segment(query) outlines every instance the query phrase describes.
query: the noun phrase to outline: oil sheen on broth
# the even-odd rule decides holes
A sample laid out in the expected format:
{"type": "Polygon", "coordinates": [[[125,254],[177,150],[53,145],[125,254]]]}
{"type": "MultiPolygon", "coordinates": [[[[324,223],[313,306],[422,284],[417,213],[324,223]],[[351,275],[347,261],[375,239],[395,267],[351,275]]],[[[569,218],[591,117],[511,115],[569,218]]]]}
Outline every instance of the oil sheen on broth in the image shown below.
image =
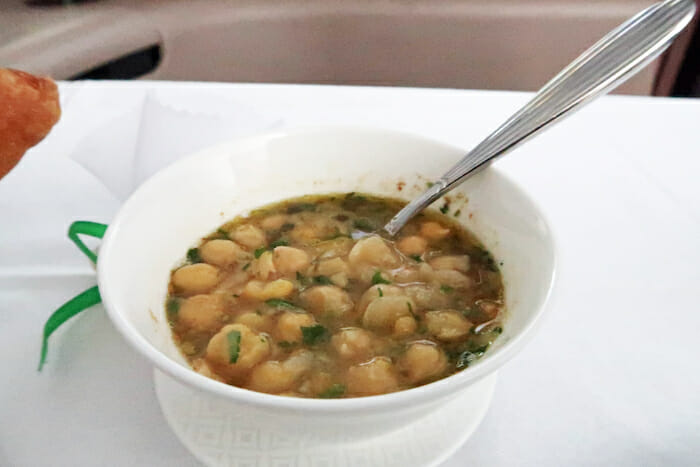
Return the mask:
{"type": "Polygon", "coordinates": [[[503,291],[501,275],[492,257],[473,236],[446,215],[428,210],[411,221],[393,241],[382,235],[381,227],[406,203],[396,200],[352,193],[298,198],[271,205],[227,223],[187,252],[187,260],[172,272],[166,308],[174,339],[193,368],[205,376],[239,387],[278,395],[319,398],[357,397],[387,393],[426,384],[458,372],[480,357],[502,331],[503,291]]]}

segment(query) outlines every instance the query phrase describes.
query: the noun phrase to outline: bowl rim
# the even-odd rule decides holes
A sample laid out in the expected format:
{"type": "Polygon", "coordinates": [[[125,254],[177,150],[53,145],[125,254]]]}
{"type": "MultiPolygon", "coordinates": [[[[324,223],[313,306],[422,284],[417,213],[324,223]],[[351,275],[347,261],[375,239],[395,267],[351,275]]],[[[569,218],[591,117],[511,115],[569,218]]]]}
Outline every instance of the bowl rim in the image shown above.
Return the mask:
{"type": "Polygon", "coordinates": [[[203,157],[219,157],[223,153],[232,154],[237,147],[243,147],[258,140],[270,139],[283,136],[336,132],[386,136],[394,138],[409,139],[446,150],[455,151],[458,147],[412,133],[375,127],[355,125],[301,125],[262,132],[210,146],[197,151],[161,169],[142,184],[121,206],[111,222],[102,240],[97,265],[97,280],[104,308],[116,329],[132,347],[160,370],[191,387],[211,394],[255,407],[298,410],[315,413],[344,413],[378,408],[385,409],[406,407],[413,403],[436,400],[450,395],[495,371],[519,352],[532,337],[548,311],[557,273],[557,244],[548,220],[532,197],[513,179],[492,166],[485,169],[504,179],[525,202],[529,204],[542,220],[544,232],[551,241],[550,248],[552,271],[548,281],[546,294],[530,320],[520,332],[466,369],[444,378],[424,385],[387,394],[341,399],[327,399],[288,397],[258,392],[226,384],[204,376],[166,356],[137,331],[114,304],[112,291],[106,279],[110,261],[114,251],[114,242],[131,209],[137,204],[141,196],[177,167],[203,157]]]}

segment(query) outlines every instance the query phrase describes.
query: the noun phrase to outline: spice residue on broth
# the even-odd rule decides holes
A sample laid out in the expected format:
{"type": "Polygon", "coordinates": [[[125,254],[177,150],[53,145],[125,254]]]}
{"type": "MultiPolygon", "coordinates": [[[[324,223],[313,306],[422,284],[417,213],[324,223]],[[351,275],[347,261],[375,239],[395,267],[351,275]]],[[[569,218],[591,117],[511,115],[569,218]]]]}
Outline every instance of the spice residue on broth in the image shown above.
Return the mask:
{"type": "Polygon", "coordinates": [[[385,236],[380,228],[406,203],[392,199],[353,193],[298,198],[271,205],[227,223],[186,253],[186,263],[172,272],[166,309],[176,343],[196,371],[225,383],[257,391],[289,396],[331,398],[367,396],[411,388],[451,375],[478,359],[502,331],[503,287],[500,273],[493,259],[474,236],[445,215],[428,210],[411,221],[394,240],[385,236]]]}

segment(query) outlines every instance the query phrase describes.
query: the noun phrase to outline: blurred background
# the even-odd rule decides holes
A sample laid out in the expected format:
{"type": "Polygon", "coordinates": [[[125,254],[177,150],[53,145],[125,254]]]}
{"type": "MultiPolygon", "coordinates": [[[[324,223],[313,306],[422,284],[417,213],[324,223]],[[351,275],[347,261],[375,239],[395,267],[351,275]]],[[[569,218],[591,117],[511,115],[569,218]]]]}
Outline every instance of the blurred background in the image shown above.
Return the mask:
{"type": "MultiPolygon", "coordinates": [[[[420,86],[534,91],[571,60],[616,25],[654,2],[642,0],[191,0],[0,0],[0,66],[13,67],[62,79],[150,79],[241,82],[269,82],[420,86]]],[[[700,37],[697,18],[669,51],[616,91],[625,94],[675,96],[700,96],[700,37]]]]}

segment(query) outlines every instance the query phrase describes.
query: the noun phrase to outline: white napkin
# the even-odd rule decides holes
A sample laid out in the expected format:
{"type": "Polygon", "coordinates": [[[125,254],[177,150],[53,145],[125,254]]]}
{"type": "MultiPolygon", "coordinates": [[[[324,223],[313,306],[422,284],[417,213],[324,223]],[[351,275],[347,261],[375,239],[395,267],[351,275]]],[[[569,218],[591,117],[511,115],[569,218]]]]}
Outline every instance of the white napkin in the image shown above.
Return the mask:
{"type": "Polygon", "coordinates": [[[71,99],[72,110],[88,112],[96,106],[109,106],[111,111],[90,122],[89,132],[83,140],[79,141],[70,157],[99,179],[114,196],[123,201],[142,183],[157,171],[182,157],[201,149],[224,141],[269,129],[282,124],[281,119],[263,115],[248,106],[214,93],[188,88],[173,87],[164,89],[150,90],[118,100],[111,98],[107,92],[96,103],[94,93],[78,94],[71,99]]]}

